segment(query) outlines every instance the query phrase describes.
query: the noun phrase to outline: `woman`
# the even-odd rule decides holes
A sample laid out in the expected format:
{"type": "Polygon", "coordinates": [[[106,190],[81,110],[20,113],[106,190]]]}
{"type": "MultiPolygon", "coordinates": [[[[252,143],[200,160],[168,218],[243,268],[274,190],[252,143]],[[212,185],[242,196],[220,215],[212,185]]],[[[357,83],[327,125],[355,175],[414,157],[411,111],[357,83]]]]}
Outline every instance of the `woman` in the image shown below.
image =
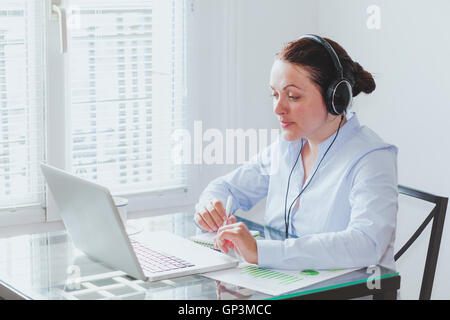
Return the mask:
{"type": "Polygon", "coordinates": [[[384,142],[373,131],[359,124],[356,114],[346,110],[353,97],[361,93],[371,93],[376,87],[372,76],[357,63],[352,60],[341,46],[332,40],[309,35],[288,44],[277,56],[271,71],[270,86],[272,90],[274,111],[280,121],[282,132],[280,139],[262,152],[254,159],[230,173],[211,182],[199,198],[194,219],[198,226],[209,232],[217,232],[216,244],[224,253],[233,247],[247,262],[266,267],[292,269],[309,269],[353,268],[379,264],[395,270],[393,254],[397,207],[397,148],[384,142]],[[244,223],[237,223],[233,215],[224,227],[225,216],[224,202],[230,194],[233,199],[232,214],[238,209],[248,210],[266,196],[265,225],[286,231],[286,240],[254,240],[244,223]],[[344,90],[348,90],[349,101],[338,101],[346,98],[344,90]],[[333,86],[339,82],[339,89],[333,86]]]}

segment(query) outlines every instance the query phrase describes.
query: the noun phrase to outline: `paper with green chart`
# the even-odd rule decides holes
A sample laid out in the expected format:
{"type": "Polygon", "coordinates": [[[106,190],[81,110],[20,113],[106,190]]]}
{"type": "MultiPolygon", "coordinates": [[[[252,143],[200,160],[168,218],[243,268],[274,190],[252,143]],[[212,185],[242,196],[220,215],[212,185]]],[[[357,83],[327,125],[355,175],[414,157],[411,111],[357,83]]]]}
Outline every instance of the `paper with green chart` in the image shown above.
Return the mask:
{"type": "Polygon", "coordinates": [[[230,284],[247,288],[256,291],[275,296],[296,290],[354,271],[355,269],[316,270],[283,270],[262,268],[252,264],[245,263],[241,263],[238,267],[230,269],[202,274],[203,276],[230,284]]]}

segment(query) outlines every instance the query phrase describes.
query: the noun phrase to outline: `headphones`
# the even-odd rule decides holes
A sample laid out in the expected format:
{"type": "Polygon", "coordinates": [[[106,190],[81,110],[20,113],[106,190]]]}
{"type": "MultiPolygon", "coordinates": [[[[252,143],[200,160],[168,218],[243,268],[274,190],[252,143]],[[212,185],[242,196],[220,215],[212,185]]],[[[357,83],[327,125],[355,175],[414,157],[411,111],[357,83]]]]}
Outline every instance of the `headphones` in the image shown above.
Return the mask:
{"type": "Polygon", "coordinates": [[[326,40],[319,36],[310,34],[308,34],[299,38],[297,41],[303,39],[309,39],[314,41],[320,44],[326,49],[330,56],[336,69],[337,77],[336,79],[332,81],[325,94],[325,102],[328,112],[333,115],[340,115],[344,113],[351,104],[353,97],[352,86],[349,80],[345,78],[343,72],[343,68],[338,57],[338,56],[332,47],[326,40]]]}
{"type": "Polygon", "coordinates": [[[324,39],[316,35],[307,34],[301,37],[297,40],[305,39],[304,38],[310,39],[322,45],[328,52],[332,60],[337,72],[337,78],[332,81],[325,94],[325,102],[327,110],[332,115],[341,116],[341,120],[338,129],[332,142],[325,152],[316,169],[309,180],[308,184],[304,187],[291,204],[287,215],[286,216],[287,201],[291,176],[303,150],[303,143],[301,147],[295,163],[290,173],[288,181],[285,199],[284,217],[285,221],[285,238],[288,238],[291,210],[294,204],[310,184],[326,155],[338,137],[340,129],[344,119],[344,114],[348,107],[351,105],[353,96],[351,82],[343,76],[343,68],[338,57],[338,56],[330,44],[324,39]]]}

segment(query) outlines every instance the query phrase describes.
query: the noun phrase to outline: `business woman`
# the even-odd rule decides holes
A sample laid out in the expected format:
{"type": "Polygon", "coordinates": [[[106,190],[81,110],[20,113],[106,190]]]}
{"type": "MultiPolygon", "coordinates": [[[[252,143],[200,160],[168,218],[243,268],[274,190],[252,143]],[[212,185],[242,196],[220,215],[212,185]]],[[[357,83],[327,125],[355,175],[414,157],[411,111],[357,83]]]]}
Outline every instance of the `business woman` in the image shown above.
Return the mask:
{"type": "Polygon", "coordinates": [[[355,113],[348,111],[352,98],[363,92],[367,94],[375,90],[376,86],[372,75],[351,59],[345,50],[336,42],[313,35],[306,35],[290,43],[278,54],[271,71],[270,86],[273,96],[273,108],[283,130],[280,138],[250,161],[232,172],[211,182],[201,195],[196,207],[195,224],[209,232],[217,232],[216,244],[224,253],[233,247],[247,262],[266,267],[286,269],[320,269],[361,267],[379,264],[395,270],[393,248],[395,235],[398,191],[397,193],[397,148],[384,142],[369,128],[361,126],[355,113]],[[230,194],[233,199],[232,213],[239,209],[248,210],[266,196],[265,225],[285,231],[286,240],[254,240],[244,223],[238,223],[234,216],[228,219],[224,227],[225,214],[224,203],[230,194]]]}

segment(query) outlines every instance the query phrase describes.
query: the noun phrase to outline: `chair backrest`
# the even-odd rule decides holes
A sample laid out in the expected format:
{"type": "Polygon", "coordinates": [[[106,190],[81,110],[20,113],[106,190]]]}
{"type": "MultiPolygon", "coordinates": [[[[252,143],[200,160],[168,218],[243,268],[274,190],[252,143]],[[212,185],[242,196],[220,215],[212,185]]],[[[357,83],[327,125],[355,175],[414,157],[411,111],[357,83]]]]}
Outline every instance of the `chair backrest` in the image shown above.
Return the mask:
{"type": "Polygon", "coordinates": [[[399,193],[429,202],[434,203],[434,207],[423,222],[412,236],[394,256],[396,262],[403,254],[414,242],[420,235],[430,222],[432,219],[433,221],[427,252],[419,299],[422,300],[429,300],[431,296],[434,279],[440,246],[447,207],[448,202],[448,198],[436,196],[428,193],[416,190],[400,185],[398,187],[399,193]]]}

